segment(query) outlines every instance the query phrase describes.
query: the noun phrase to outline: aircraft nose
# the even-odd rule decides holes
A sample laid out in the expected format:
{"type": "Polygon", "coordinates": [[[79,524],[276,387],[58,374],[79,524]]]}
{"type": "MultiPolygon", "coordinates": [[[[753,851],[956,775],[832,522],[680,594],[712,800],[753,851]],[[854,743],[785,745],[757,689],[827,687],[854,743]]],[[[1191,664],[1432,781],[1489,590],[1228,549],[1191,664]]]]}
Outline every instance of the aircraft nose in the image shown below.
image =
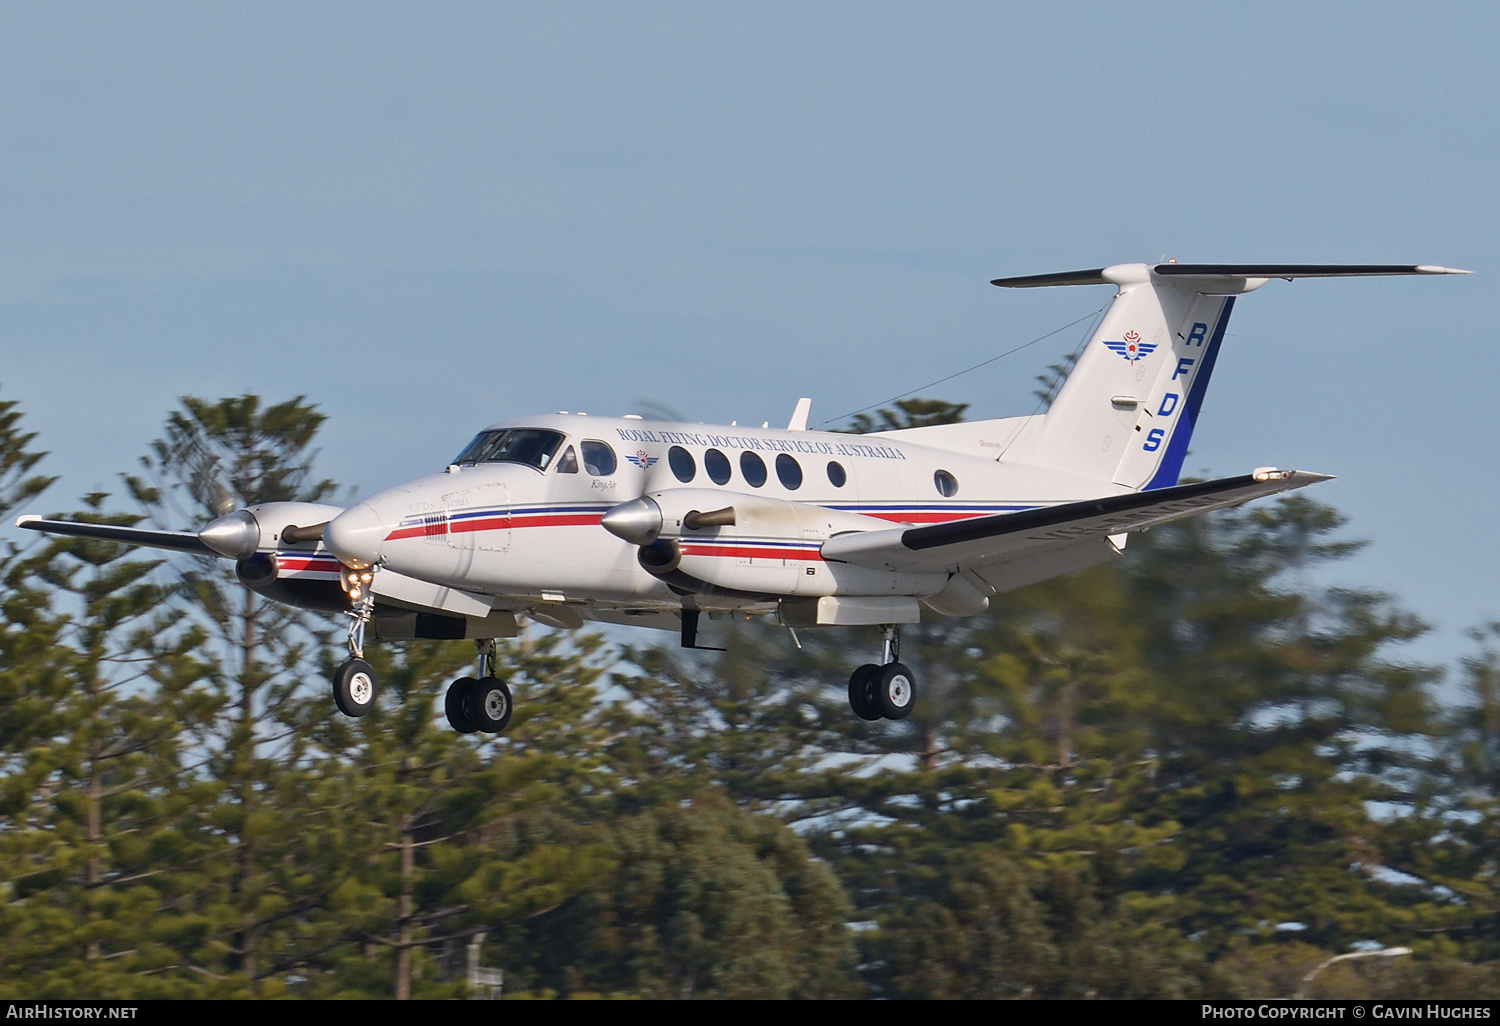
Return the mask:
{"type": "Polygon", "coordinates": [[[374,507],[367,503],[358,503],[332,519],[324,530],[323,539],[326,547],[346,565],[362,570],[381,561],[381,546],[386,533],[383,519],[374,507]]]}

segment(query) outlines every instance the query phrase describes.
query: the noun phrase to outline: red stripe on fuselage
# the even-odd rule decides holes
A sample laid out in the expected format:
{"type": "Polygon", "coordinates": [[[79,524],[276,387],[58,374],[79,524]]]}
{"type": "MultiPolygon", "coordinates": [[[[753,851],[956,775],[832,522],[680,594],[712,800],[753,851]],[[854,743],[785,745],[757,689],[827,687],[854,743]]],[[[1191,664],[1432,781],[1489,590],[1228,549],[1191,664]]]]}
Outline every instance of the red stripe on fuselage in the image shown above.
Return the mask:
{"type": "Polygon", "coordinates": [[[916,524],[921,523],[942,523],[993,515],[989,513],[977,513],[915,512],[904,511],[900,512],[872,512],[863,514],[874,518],[896,523],[916,524]]]}
{"type": "Polygon", "coordinates": [[[446,533],[445,525],[419,525],[412,527],[398,529],[388,534],[385,540],[399,540],[416,537],[427,537],[446,533]]]}
{"type": "Polygon", "coordinates": [[[601,515],[597,513],[580,514],[561,514],[515,517],[508,515],[454,521],[433,525],[418,525],[398,529],[387,536],[387,541],[444,534],[459,534],[516,528],[575,526],[593,526],[601,523],[601,515]]]}
{"type": "Polygon", "coordinates": [[[276,556],[276,564],[279,572],[294,572],[315,571],[332,573],[336,575],[339,571],[340,565],[336,560],[307,558],[303,559],[290,558],[286,556],[276,556]]]}
{"type": "MultiPolygon", "coordinates": [[[[389,534],[385,540],[394,540],[530,527],[589,526],[599,525],[601,518],[599,513],[583,514],[557,514],[526,516],[512,516],[508,515],[414,525],[397,529],[389,534]]],[[[904,511],[872,512],[865,515],[892,523],[919,524],[944,523],[992,515],[986,512],[924,512],[904,511]]],[[[719,554],[715,552],[702,551],[694,554],[706,555],[719,554]]]]}
{"type": "Polygon", "coordinates": [[[735,546],[719,545],[711,546],[684,544],[682,548],[682,556],[734,557],[739,558],[792,559],[807,561],[823,561],[818,549],[796,549],[748,546],[735,546]]]}

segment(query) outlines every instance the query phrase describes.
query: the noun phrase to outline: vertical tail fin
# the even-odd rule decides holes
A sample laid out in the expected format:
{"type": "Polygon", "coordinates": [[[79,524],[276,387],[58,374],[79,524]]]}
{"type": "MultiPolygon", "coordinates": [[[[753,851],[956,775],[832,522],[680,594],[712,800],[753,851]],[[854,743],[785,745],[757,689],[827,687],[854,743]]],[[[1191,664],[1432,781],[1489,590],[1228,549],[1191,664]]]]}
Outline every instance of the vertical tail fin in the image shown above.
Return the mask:
{"type": "Polygon", "coordinates": [[[1274,278],[1453,273],[1467,273],[1434,266],[1354,265],[1250,265],[1124,264],[1096,270],[1000,279],[992,284],[1010,287],[1113,283],[1119,290],[1045,417],[1035,462],[1139,490],[1176,485],[1237,295],[1252,291],[1274,278]]]}

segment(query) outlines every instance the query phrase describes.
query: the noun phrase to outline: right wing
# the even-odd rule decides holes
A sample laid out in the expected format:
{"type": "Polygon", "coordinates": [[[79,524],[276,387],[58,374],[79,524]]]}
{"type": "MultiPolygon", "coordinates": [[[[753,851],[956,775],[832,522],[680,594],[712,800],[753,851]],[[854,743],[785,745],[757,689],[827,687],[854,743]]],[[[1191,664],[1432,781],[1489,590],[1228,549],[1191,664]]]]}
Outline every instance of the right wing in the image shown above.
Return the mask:
{"type": "Polygon", "coordinates": [[[955,572],[1019,558],[1069,543],[1127,533],[1211,510],[1237,505],[1245,501],[1331,479],[1329,475],[1290,471],[1263,470],[1250,475],[1120,495],[934,525],[842,534],[829,539],[821,548],[823,559],[900,572],[955,572]]]}

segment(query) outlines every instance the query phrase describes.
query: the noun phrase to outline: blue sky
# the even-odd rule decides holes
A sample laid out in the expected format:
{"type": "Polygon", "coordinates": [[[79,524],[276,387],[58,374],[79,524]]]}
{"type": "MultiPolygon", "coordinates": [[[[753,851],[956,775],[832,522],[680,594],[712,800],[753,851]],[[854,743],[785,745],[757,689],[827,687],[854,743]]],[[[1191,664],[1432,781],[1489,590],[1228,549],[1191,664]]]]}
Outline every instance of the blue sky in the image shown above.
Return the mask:
{"type": "MultiPolygon", "coordinates": [[[[662,403],[694,421],[776,422],[811,394],[814,423],[877,402],[1021,344],[1104,305],[1108,288],[1011,291],[989,287],[988,278],[1140,260],[1430,262],[1475,269],[1470,278],[1273,283],[1239,303],[1186,468],[1227,475],[1268,463],[1340,475],[1315,491],[1374,544],[1332,579],[1390,591],[1440,629],[1413,654],[1446,661],[1463,649],[1462,629],[1500,614],[1492,389],[1499,361],[1489,327],[1500,281],[1496,203],[1500,161],[1500,9],[1491,4],[443,4],[44,4],[0,6],[0,397],[18,400],[60,480],[43,505],[58,510],[131,467],[181,395],[305,395],[327,412],[321,471],[370,491],[442,465],[485,423],[560,408],[612,415],[662,403]]],[[[1031,412],[1033,378],[1078,342],[1073,330],[931,391],[989,417],[1031,412]]]]}

